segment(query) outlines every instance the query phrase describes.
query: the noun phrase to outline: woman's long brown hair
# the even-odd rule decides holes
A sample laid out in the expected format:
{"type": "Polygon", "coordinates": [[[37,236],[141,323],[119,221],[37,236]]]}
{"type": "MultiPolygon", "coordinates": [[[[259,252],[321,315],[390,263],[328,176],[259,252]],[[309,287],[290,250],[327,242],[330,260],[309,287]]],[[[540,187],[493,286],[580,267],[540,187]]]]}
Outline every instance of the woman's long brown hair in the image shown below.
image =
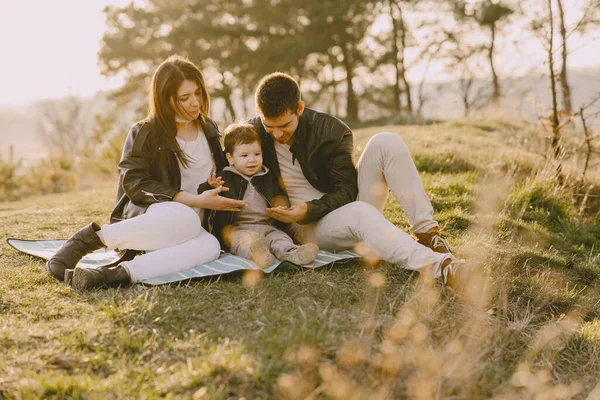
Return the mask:
{"type": "Polygon", "coordinates": [[[188,166],[189,161],[180,147],[176,139],[177,131],[175,121],[175,111],[171,104],[171,98],[178,109],[177,91],[184,80],[190,80],[197,84],[201,92],[200,114],[204,117],[208,117],[210,106],[210,96],[207,90],[202,73],[199,68],[186,58],[175,55],[166,59],[155,71],[149,93],[148,119],[152,127],[152,134],[150,140],[154,141],[155,148],[159,148],[158,156],[168,163],[171,152],[175,153],[178,159],[184,166],[188,166]]]}

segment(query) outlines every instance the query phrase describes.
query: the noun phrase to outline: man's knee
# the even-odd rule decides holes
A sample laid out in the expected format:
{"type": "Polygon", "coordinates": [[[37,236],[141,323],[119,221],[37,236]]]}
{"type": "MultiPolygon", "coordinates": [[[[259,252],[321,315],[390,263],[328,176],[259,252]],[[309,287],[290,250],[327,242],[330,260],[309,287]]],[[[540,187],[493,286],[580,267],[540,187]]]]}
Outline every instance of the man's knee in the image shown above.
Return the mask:
{"type": "Polygon", "coordinates": [[[367,233],[379,227],[383,228],[385,224],[385,217],[377,209],[367,202],[361,201],[355,201],[344,206],[346,211],[345,218],[347,228],[353,237],[357,240],[365,240],[367,233]]]}
{"type": "Polygon", "coordinates": [[[354,220],[360,222],[368,221],[372,219],[377,219],[383,215],[374,207],[370,204],[366,202],[362,201],[354,201],[344,206],[347,213],[348,220],[350,221],[354,220]]]}
{"type": "Polygon", "coordinates": [[[387,152],[392,152],[399,155],[410,155],[409,150],[407,146],[403,140],[400,136],[394,133],[390,132],[380,132],[371,137],[367,145],[367,148],[371,148],[373,151],[377,151],[382,153],[387,152]]]}

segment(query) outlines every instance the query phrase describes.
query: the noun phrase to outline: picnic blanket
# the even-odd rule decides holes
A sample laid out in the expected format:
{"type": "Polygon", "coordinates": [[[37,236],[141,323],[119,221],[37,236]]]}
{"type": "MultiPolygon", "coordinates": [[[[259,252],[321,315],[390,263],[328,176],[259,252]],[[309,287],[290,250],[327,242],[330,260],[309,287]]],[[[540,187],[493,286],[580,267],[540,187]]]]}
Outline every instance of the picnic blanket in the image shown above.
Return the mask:
{"type": "MultiPolygon", "coordinates": [[[[198,278],[226,274],[243,270],[260,270],[261,268],[252,262],[244,258],[227,253],[224,253],[216,260],[190,269],[145,280],[140,283],[153,286],[198,278]]],[[[8,244],[18,251],[47,260],[51,258],[66,240],[27,240],[12,238],[7,238],[8,244]]],[[[78,263],[78,267],[87,268],[96,268],[102,265],[110,264],[118,260],[119,256],[116,252],[101,249],[87,255],[78,263]]],[[[346,261],[359,258],[359,255],[349,250],[333,253],[321,250],[313,264],[303,266],[309,268],[317,268],[340,261],[346,261]]],[[[268,273],[272,272],[283,263],[278,260],[263,272],[268,273]]]]}

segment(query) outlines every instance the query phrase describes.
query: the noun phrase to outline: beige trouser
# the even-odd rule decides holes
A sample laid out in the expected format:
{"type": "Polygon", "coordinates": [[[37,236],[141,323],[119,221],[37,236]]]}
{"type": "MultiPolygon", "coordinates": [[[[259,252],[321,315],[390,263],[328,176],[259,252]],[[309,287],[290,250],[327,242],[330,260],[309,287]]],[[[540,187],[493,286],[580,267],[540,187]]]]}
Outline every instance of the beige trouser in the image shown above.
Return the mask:
{"type": "Polygon", "coordinates": [[[276,258],[280,259],[283,254],[296,247],[291,237],[282,231],[271,225],[255,224],[243,224],[236,226],[236,231],[232,238],[231,242],[230,253],[246,258],[250,259],[250,249],[253,242],[258,236],[264,236],[269,246],[272,253],[276,258]]]}
{"type": "Polygon", "coordinates": [[[351,248],[362,242],[380,259],[413,270],[418,270],[424,267],[433,266],[434,277],[440,276],[440,264],[451,255],[437,253],[418,243],[407,234],[385,218],[382,213],[388,193],[390,189],[410,223],[412,232],[424,232],[439,225],[433,219],[433,208],[426,194],[407,146],[399,136],[393,133],[384,132],[374,135],[369,141],[362,154],[357,166],[359,191],[358,201],[350,203],[331,212],[317,222],[305,225],[293,224],[290,229],[290,233],[299,243],[314,242],[323,250],[335,251],[351,248]]]}

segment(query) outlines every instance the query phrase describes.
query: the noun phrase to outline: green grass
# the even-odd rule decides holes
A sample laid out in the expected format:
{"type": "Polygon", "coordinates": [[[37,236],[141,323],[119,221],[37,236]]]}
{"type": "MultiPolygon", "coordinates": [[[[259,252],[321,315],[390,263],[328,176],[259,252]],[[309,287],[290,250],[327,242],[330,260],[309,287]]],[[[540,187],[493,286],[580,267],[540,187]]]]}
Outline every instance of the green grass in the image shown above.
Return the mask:
{"type": "MultiPolygon", "coordinates": [[[[2,240],[0,260],[0,398],[18,399],[41,398],[63,399],[158,398],[227,399],[310,398],[487,398],[495,395],[521,399],[539,392],[561,398],[585,398],[600,377],[600,291],[597,278],[600,273],[600,222],[580,213],[576,198],[535,173],[540,160],[526,149],[533,133],[525,127],[497,121],[462,121],[426,126],[367,128],[356,132],[357,155],[374,132],[389,130],[400,133],[411,149],[442,228],[459,255],[485,270],[491,285],[478,297],[463,297],[419,279],[419,274],[388,265],[351,264],[313,270],[287,269],[265,277],[256,287],[244,287],[240,274],[160,287],[136,287],[76,292],[48,277],[40,260],[15,252],[2,240]]],[[[0,205],[0,237],[65,238],[89,221],[105,222],[112,207],[115,189],[111,183],[93,190],[39,197],[0,205]]],[[[409,225],[393,198],[389,197],[384,214],[404,230],[409,225]]]]}

